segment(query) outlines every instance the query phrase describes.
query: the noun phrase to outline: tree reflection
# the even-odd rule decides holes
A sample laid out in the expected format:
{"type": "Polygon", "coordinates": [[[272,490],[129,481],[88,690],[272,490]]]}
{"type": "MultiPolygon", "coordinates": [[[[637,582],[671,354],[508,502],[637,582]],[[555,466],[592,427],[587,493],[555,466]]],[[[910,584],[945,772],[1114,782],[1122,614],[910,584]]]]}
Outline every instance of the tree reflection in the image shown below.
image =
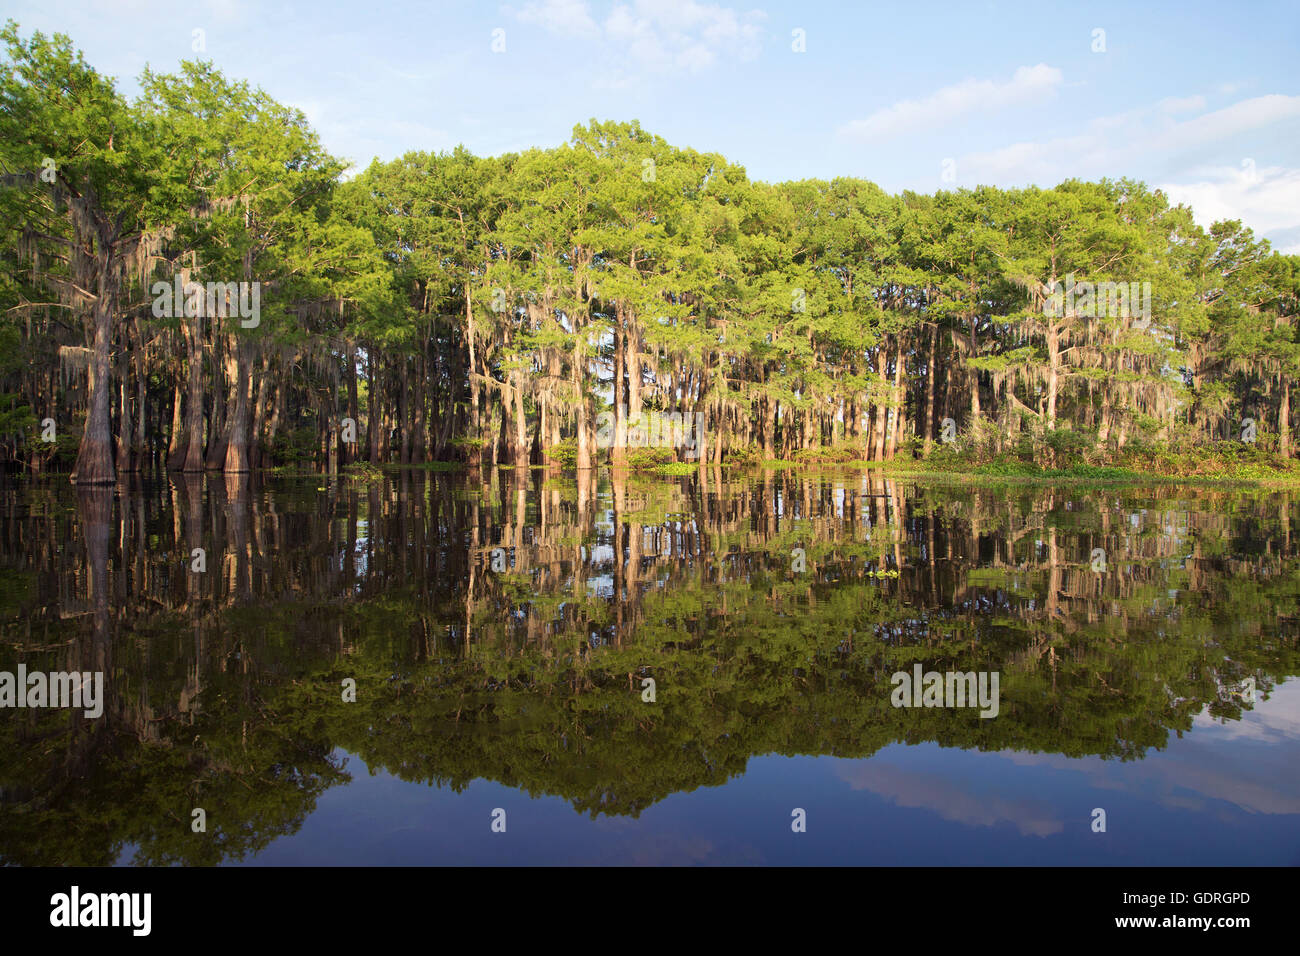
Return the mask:
{"type": "Polygon", "coordinates": [[[245,857],[301,825],[324,789],[347,780],[339,748],[404,778],[462,789],[477,777],[568,799],[580,813],[636,814],[672,793],[725,783],[761,753],[867,756],[894,742],[1136,759],[1190,728],[1197,713],[1239,717],[1244,679],[1254,677],[1261,696],[1298,668],[1300,565],[1289,494],[1218,489],[980,488],[901,484],[875,475],[811,479],[776,471],[739,483],[708,469],[678,480],[571,479],[524,471],[491,473],[482,485],[404,472],[385,482],[283,482],[266,488],[247,476],[178,476],[169,483],[114,490],[37,486],[4,495],[0,525],[0,669],[103,670],[107,705],[99,721],[61,710],[5,710],[0,716],[0,860],[25,864],[139,862],[204,864],[245,857]],[[974,710],[893,708],[889,676],[918,662],[927,669],[1001,672],[1000,716],[982,721],[974,710]],[[192,808],[206,809],[208,833],[190,832],[192,808]],[[340,701],[343,678],[357,679],[357,703],[340,701]],[[642,677],[656,679],[657,701],[641,700],[642,677]],[[207,571],[191,571],[195,548],[207,550],[207,571]],[[1104,573],[1089,559],[1102,548],[1104,573]]]}

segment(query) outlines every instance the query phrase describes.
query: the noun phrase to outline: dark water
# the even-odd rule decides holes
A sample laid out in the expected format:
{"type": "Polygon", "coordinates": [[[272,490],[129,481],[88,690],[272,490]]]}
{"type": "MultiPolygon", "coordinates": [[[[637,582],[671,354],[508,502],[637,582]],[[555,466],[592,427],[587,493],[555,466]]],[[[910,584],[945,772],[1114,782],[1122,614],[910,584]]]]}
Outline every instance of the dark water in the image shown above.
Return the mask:
{"type": "Polygon", "coordinates": [[[840,864],[1300,864],[1300,494],[1201,487],[969,487],[779,473],[742,481],[702,478],[585,482],[503,472],[488,485],[414,472],[372,484],[314,478],[252,482],[204,476],[82,492],[58,480],[0,492],[0,670],[104,672],[103,716],[50,708],[0,709],[0,862],[23,864],[835,863],[840,864]],[[894,706],[892,674],[922,671],[998,674],[998,709],[894,706]],[[194,549],[205,550],[206,571],[191,571],[194,549]],[[194,808],[204,809],[206,832],[193,832],[194,808]]]}

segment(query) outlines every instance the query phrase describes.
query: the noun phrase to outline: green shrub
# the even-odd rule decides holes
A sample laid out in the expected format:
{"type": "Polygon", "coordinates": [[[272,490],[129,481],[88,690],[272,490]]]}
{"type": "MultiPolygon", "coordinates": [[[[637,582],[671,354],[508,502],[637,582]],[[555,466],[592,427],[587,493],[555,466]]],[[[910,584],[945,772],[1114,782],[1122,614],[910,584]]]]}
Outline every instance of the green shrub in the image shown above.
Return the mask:
{"type": "Polygon", "coordinates": [[[798,464],[839,464],[859,460],[862,456],[862,450],[853,446],[842,445],[833,447],[823,446],[816,446],[796,451],[791,459],[798,464]]]}
{"type": "Polygon", "coordinates": [[[378,467],[362,460],[345,466],[342,470],[345,476],[361,482],[374,482],[383,479],[383,471],[378,467]]]}
{"type": "Polygon", "coordinates": [[[724,464],[730,466],[741,468],[756,467],[760,462],[760,455],[758,450],[752,447],[736,447],[727,449],[725,453],[724,464]]]}
{"type": "Polygon", "coordinates": [[[576,438],[569,438],[553,446],[544,449],[544,453],[549,462],[567,469],[576,467],[577,451],[576,438]]]}
{"type": "Polygon", "coordinates": [[[318,449],[316,428],[310,426],[291,429],[284,429],[277,433],[271,445],[271,453],[275,462],[281,465],[300,466],[315,463],[318,449]]]}
{"type": "Polygon", "coordinates": [[[674,463],[674,454],[671,448],[652,447],[650,448],[634,448],[627,451],[625,461],[628,468],[635,471],[652,470],[660,466],[674,463]]]}

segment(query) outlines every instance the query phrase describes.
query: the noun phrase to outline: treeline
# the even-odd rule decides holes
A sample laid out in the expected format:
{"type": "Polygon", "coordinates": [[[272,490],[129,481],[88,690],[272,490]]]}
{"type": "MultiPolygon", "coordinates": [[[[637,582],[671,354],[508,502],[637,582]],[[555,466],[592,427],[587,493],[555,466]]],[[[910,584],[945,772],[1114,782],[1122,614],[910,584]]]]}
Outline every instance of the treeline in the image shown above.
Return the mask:
{"type": "Polygon", "coordinates": [[[977,457],[1010,454],[1039,462],[1116,461],[1130,451],[1234,441],[1286,459],[1294,456],[1291,385],[1300,377],[1300,257],[1279,255],[1235,220],[1203,229],[1161,193],[1129,179],[1011,190],[989,188],[891,196],[863,179],[762,184],[719,155],[671,146],[633,123],[589,123],[563,147],[490,157],[415,152],[345,179],[344,164],[324,151],[302,114],[200,63],[141,77],[141,96],[129,102],[61,37],[23,39],[11,22],[0,67],[0,256],[0,448],[12,468],[43,469],[67,460],[78,483],[101,483],[136,469],[243,472],[279,464],[333,470],[352,462],[492,466],[636,464],[646,443],[668,443],[647,415],[703,424],[693,441],[647,454],[712,465],[769,459],[874,460],[927,455],[942,442],[977,457]]]}

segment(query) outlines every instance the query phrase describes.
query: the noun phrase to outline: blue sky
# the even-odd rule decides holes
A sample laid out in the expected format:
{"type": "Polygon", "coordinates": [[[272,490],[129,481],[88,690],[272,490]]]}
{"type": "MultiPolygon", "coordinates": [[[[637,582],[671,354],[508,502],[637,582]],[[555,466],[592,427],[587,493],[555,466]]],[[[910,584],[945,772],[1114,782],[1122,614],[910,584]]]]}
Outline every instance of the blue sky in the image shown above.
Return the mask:
{"type": "Polygon", "coordinates": [[[892,192],[990,184],[1050,186],[1068,177],[1130,176],[1160,187],[1195,209],[1200,222],[1237,217],[1286,251],[1300,253],[1300,3],[1127,3],[892,2],[850,3],[678,0],[515,0],[511,3],[255,2],[251,0],[6,0],[3,14],[29,31],[63,32],[129,94],[143,65],[171,71],[181,59],[204,58],[306,112],[330,150],[363,166],[414,149],[443,150],[462,143],[480,155],[561,143],[588,118],[635,120],[673,144],[720,152],[759,180],[864,176],[892,192]],[[205,49],[194,52],[198,29],[205,49]]]}

